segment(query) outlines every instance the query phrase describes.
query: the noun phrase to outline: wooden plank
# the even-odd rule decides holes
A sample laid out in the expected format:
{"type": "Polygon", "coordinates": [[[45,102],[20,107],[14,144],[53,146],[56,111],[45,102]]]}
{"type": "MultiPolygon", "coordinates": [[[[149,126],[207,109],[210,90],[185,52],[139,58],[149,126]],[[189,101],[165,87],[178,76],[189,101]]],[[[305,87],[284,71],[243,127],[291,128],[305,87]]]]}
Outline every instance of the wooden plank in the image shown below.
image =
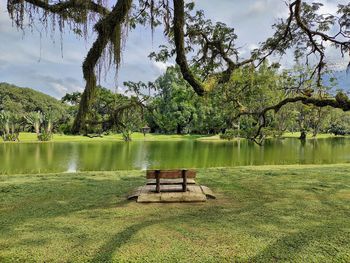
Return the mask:
{"type": "MultiPolygon", "coordinates": [[[[161,179],[160,183],[161,185],[165,185],[170,184],[170,185],[175,184],[181,184],[183,183],[183,179],[161,179]]],[[[154,185],[156,184],[156,180],[154,179],[147,179],[147,185],[154,185]]],[[[187,179],[187,183],[188,185],[190,184],[194,184],[196,183],[194,179],[187,179]]]]}
{"type": "Polygon", "coordinates": [[[161,191],[162,192],[181,192],[182,190],[182,185],[163,185],[161,191]]]}
{"type": "MultiPolygon", "coordinates": [[[[167,179],[173,179],[182,178],[182,170],[159,170],[160,171],[159,174],[160,178],[167,179]]],[[[146,178],[149,179],[156,179],[156,172],[157,170],[147,170],[146,173],[146,178]]],[[[194,170],[187,170],[186,174],[187,176],[187,178],[195,178],[196,176],[196,171],[194,170]]]]}
{"type": "Polygon", "coordinates": [[[156,182],[156,192],[159,193],[160,193],[160,170],[156,170],[155,172],[156,182]]]}
{"type": "Polygon", "coordinates": [[[187,172],[189,171],[185,170],[182,170],[182,175],[183,181],[182,188],[183,192],[186,192],[187,190],[187,172]]]}

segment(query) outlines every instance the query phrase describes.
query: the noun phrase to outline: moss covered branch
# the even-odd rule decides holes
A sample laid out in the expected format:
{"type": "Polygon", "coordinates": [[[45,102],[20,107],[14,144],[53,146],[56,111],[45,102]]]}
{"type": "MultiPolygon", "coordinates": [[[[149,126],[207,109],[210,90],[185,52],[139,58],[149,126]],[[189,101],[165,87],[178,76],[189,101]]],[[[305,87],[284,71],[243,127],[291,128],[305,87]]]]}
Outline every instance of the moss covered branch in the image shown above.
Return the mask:
{"type": "Polygon", "coordinates": [[[72,0],[61,2],[60,2],[53,4],[49,4],[48,1],[36,0],[12,0],[8,1],[8,9],[11,14],[11,10],[15,5],[20,4],[27,3],[51,13],[60,14],[61,14],[69,9],[71,10],[75,10],[90,11],[96,13],[97,13],[103,16],[108,14],[110,11],[106,8],[105,7],[90,0],[85,1],[77,0],[72,0]]]}
{"type": "Polygon", "coordinates": [[[80,133],[85,126],[86,117],[93,100],[96,88],[96,78],[95,69],[97,64],[109,42],[113,45],[115,62],[119,64],[120,60],[121,26],[125,20],[132,5],[132,0],[119,0],[111,12],[105,17],[100,20],[95,26],[95,30],[98,34],[97,38],[88,53],[83,65],[83,73],[86,84],[85,89],[80,102],[78,113],[74,122],[72,131],[75,133],[80,133]]]}
{"type": "Polygon", "coordinates": [[[184,39],[185,12],[184,11],[184,0],[174,0],[174,37],[176,49],[176,61],[179,66],[181,71],[184,78],[193,88],[198,95],[203,95],[205,91],[203,85],[194,75],[191,71],[188,65],[186,57],[184,39]]]}

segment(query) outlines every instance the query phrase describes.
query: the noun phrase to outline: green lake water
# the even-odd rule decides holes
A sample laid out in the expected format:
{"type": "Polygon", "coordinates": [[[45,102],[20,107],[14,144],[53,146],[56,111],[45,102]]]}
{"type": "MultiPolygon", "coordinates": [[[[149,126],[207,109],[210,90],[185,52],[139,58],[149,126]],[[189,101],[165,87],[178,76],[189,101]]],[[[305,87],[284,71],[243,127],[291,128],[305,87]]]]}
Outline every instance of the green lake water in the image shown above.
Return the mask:
{"type": "Polygon", "coordinates": [[[259,146],[247,140],[228,142],[208,142],[191,140],[179,141],[148,142],[138,141],[128,143],[122,142],[74,142],[68,143],[64,142],[50,143],[0,143],[0,174],[34,173],[89,171],[104,171],[161,168],[193,168],[216,167],[225,167],[247,165],[307,164],[317,164],[350,163],[350,138],[336,138],[309,140],[304,143],[297,139],[288,138],[280,140],[275,139],[267,140],[264,146],[259,146]]]}

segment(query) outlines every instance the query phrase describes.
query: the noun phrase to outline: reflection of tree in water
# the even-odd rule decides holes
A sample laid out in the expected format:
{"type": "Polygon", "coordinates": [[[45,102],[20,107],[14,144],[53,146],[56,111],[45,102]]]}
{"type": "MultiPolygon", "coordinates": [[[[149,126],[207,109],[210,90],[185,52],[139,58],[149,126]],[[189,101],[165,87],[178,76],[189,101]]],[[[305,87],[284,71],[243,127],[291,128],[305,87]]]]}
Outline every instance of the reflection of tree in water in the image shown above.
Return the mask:
{"type": "Polygon", "coordinates": [[[343,146],[350,142],[349,139],[350,138],[335,137],[333,138],[331,138],[333,139],[329,141],[331,146],[336,147],[340,145],[343,146]]]}

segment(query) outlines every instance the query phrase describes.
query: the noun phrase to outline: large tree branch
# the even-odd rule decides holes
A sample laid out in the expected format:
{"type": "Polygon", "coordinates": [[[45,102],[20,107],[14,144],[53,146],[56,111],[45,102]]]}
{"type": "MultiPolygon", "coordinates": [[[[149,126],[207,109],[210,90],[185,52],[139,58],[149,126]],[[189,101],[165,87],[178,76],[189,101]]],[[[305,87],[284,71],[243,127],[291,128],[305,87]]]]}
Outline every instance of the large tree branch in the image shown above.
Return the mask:
{"type": "Polygon", "coordinates": [[[312,105],[320,108],[329,106],[335,108],[341,109],[344,111],[350,111],[350,100],[345,94],[340,92],[336,95],[335,99],[332,98],[326,99],[310,97],[300,96],[295,97],[287,98],[274,105],[265,108],[261,111],[255,112],[249,112],[247,111],[241,112],[235,117],[237,118],[241,116],[256,116],[259,125],[254,137],[250,138],[250,139],[259,144],[262,144],[257,139],[261,134],[262,129],[267,126],[266,119],[266,114],[270,111],[274,111],[276,114],[284,106],[288,104],[293,103],[300,102],[306,105],[312,105]]]}
{"type": "Polygon", "coordinates": [[[334,44],[339,45],[342,50],[344,46],[345,47],[350,48],[350,40],[342,41],[339,40],[335,37],[340,34],[338,34],[335,36],[330,36],[322,32],[313,30],[304,22],[301,16],[301,10],[302,0],[295,0],[290,6],[290,10],[294,5],[294,15],[296,22],[298,26],[307,36],[310,42],[313,50],[309,53],[319,53],[319,60],[311,76],[312,78],[317,72],[317,82],[318,86],[321,86],[321,77],[322,71],[325,65],[324,61],[325,57],[324,47],[322,43],[318,43],[315,37],[320,37],[324,41],[328,41],[334,44]]]}
{"type": "Polygon", "coordinates": [[[203,95],[205,91],[203,85],[194,75],[191,71],[188,65],[186,57],[184,39],[185,12],[184,11],[184,0],[173,0],[174,6],[174,37],[176,49],[176,61],[179,66],[181,71],[184,78],[193,88],[198,95],[203,95]]]}
{"type": "MultiPolygon", "coordinates": [[[[132,5],[132,0],[119,0],[115,6],[112,11],[106,17],[102,19],[95,25],[95,29],[98,34],[98,36],[92,47],[89,51],[85,60],[83,64],[83,73],[86,84],[85,89],[82,95],[81,101],[79,105],[79,110],[73,125],[73,129],[72,129],[74,133],[79,133],[85,126],[86,117],[92,102],[96,88],[96,81],[95,68],[97,63],[101,57],[103,52],[112,36],[116,36],[115,31],[120,29],[121,25],[125,20],[130,9],[132,5]]],[[[120,56],[120,54],[114,54],[114,56],[120,56]]],[[[121,38],[119,34],[117,37],[121,38]]],[[[120,53],[120,47],[118,51],[120,53]]],[[[117,41],[120,43],[120,40],[117,41]]]]}
{"type": "Polygon", "coordinates": [[[290,103],[300,102],[306,105],[313,105],[319,107],[323,107],[330,106],[334,108],[338,108],[343,110],[345,111],[349,111],[350,109],[350,102],[347,98],[343,97],[339,97],[337,94],[336,99],[329,98],[331,99],[322,99],[310,97],[299,96],[297,97],[287,98],[283,100],[277,104],[266,108],[258,114],[261,116],[266,114],[267,112],[272,110],[277,113],[282,107],[290,103]]]}
{"type": "Polygon", "coordinates": [[[291,5],[295,5],[295,18],[298,25],[309,37],[311,42],[315,44],[313,37],[318,36],[322,38],[323,40],[332,42],[332,43],[340,45],[345,45],[349,46],[350,42],[348,41],[341,41],[337,39],[333,36],[330,36],[322,32],[313,30],[308,27],[303,21],[301,17],[301,6],[302,2],[303,1],[299,0],[294,1],[291,5]]]}
{"type": "MultiPolygon", "coordinates": [[[[173,0],[174,6],[174,36],[176,51],[176,61],[180,68],[182,74],[185,80],[191,85],[195,92],[199,95],[203,95],[205,91],[204,85],[191,71],[186,59],[185,42],[185,36],[184,31],[185,21],[184,0],[173,0]]],[[[218,77],[218,82],[223,83],[228,82],[234,70],[246,64],[253,62],[254,61],[253,57],[240,62],[235,63],[229,56],[227,51],[225,51],[222,41],[213,41],[208,38],[203,32],[196,33],[201,36],[206,43],[207,47],[210,47],[212,51],[220,55],[227,65],[227,69],[219,73],[213,74],[218,77]]],[[[202,58],[206,57],[205,53],[202,58]]],[[[193,34],[197,32],[191,32],[193,34]]]]}
{"type": "MultiPolygon", "coordinates": [[[[70,0],[62,2],[59,2],[55,4],[49,4],[48,1],[36,0],[24,0],[24,3],[25,2],[49,12],[57,14],[61,14],[63,12],[67,11],[68,9],[79,10],[86,10],[97,13],[103,16],[109,14],[110,12],[107,8],[99,4],[98,4],[91,0],[82,1],[78,0],[70,0]]],[[[8,9],[10,10],[13,5],[23,3],[23,1],[23,0],[11,0],[13,1],[8,1],[8,9]]]]}
{"type": "Polygon", "coordinates": [[[124,104],[123,104],[119,106],[115,109],[113,111],[110,115],[108,119],[104,120],[96,121],[98,120],[90,120],[85,123],[87,123],[91,125],[106,124],[116,125],[125,126],[120,120],[120,113],[121,115],[124,111],[134,109],[138,106],[141,110],[142,109],[146,107],[141,100],[132,100],[131,102],[124,104]]]}

